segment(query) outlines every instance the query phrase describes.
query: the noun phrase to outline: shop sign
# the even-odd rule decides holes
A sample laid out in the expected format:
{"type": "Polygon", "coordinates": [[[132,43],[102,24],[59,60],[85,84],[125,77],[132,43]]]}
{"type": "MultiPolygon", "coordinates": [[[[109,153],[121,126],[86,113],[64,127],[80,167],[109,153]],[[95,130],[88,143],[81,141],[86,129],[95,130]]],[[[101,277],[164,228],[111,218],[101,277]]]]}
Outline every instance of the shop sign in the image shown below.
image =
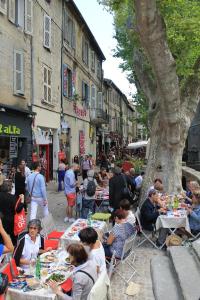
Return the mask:
{"type": "Polygon", "coordinates": [[[66,98],[67,96],[68,83],[67,76],[67,65],[65,64],[63,64],[63,94],[66,98]]]}
{"type": "Polygon", "coordinates": [[[10,141],[9,156],[11,158],[16,158],[18,155],[18,138],[16,137],[10,137],[10,141]]]}
{"type": "Polygon", "coordinates": [[[0,134],[15,135],[20,135],[21,133],[21,129],[14,125],[5,125],[0,123],[0,134]]]}
{"type": "Polygon", "coordinates": [[[85,135],[84,131],[80,130],[82,131],[79,131],[79,152],[80,156],[83,156],[85,153],[85,135]]]}
{"type": "Polygon", "coordinates": [[[86,117],[87,116],[87,112],[85,108],[78,108],[75,102],[73,106],[75,114],[79,117],[86,117]]]}

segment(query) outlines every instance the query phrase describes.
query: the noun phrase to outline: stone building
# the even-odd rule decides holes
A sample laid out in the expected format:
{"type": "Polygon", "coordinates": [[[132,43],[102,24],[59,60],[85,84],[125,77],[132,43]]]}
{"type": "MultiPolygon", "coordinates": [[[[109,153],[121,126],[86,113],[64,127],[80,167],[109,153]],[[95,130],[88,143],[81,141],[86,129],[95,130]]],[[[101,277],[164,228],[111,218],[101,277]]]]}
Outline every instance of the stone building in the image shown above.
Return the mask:
{"type": "Polygon", "coordinates": [[[32,1],[28,0],[22,1],[0,1],[0,160],[6,163],[8,167],[15,165],[22,159],[31,161],[31,143],[32,137],[31,128],[33,113],[32,115],[31,104],[33,95],[31,85],[32,80],[31,67],[31,48],[33,27],[31,15],[32,13],[32,1]]]}
{"type": "Polygon", "coordinates": [[[66,1],[64,6],[63,15],[63,36],[62,59],[62,115],[60,141],[60,148],[64,150],[68,161],[71,162],[74,155],[82,156],[89,153],[96,157],[96,144],[98,148],[98,134],[99,126],[107,120],[103,109],[102,86],[102,62],[105,58],[91,31],[77,7],[73,1],[66,1]]]}

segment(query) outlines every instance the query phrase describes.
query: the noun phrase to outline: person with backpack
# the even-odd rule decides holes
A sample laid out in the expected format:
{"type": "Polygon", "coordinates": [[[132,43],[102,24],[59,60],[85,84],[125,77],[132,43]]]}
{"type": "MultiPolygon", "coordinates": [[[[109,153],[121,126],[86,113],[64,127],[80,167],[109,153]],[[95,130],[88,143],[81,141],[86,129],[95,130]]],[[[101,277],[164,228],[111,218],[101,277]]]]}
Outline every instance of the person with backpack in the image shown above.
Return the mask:
{"type": "Polygon", "coordinates": [[[96,189],[98,185],[96,180],[94,177],[94,170],[89,170],[87,173],[87,178],[83,180],[84,193],[84,197],[82,203],[82,218],[88,219],[87,218],[89,211],[94,212],[95,199],[96,189]]]}

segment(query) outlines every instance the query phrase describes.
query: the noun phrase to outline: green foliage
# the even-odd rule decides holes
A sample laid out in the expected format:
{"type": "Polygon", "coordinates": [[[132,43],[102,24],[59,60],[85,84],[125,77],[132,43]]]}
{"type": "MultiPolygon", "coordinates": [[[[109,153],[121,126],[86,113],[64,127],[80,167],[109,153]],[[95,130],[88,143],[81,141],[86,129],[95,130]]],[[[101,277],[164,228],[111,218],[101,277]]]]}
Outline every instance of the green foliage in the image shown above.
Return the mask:
{"type": "MultiPolygon", "coordinates": [[[[171,51],[176,63],[177,69],[177,73],[180,82],[180,86],[184,84],[188,77],[194,73],[193,67],[198,57],[200,57],[200,0],[157,0],[158,7],[165,22],[168,42],[171,51]]],[[[138,84],[138,80],[134,68],[134,53],[136,49],[142,51],[135,27],[135,23],[134,0],[100,0],[98,1],[106,6],[114,15],[115,37],[118,41],[118,45],[114,55],[123,59],[123,63],[119,66],[124,70],[129,71],[129,75],[128,78],[131,83],[135,83],[139,94],[135,96],[136,109],[141,113],[141,121],[145,126],[147,123],[147,102],[142,91],[142,87],[138,84]]],[[[147,59],[144,58],[143,65],[150,75],[153,76],[152,71],[147,59]]]]}

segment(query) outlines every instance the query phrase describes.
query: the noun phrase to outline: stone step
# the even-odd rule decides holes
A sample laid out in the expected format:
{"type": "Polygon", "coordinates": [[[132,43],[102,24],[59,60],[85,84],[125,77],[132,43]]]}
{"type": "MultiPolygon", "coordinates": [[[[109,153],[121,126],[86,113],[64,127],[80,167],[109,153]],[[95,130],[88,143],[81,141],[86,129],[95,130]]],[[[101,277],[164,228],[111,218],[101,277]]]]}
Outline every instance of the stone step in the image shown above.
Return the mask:
{"type": "Polygon", "coordinates": [[[153,289],[155,300],[184,300],[177,278],[173,269],[173,267],[172,262],[171,262],[169,257],[165,256],[160,256],[160,255],[153,258],[152,258],[150,267],[151,269],[151,273],[153,289]]]}
{"type": "Polygon", "coordinates": [[[182,293],[183,297],[184,300],[199,300],[200,298],[200,270],[198,262],[191,248],[181,247],[183,246],[180,246],[176,247],[169,247],[168,251],[174,267],[182,293]]]}
{"type": "Polygon", "coordinates": [[[200,263],[200,239],[196,240],[196,241],[192,243],[192,247],[200,263]]]}

